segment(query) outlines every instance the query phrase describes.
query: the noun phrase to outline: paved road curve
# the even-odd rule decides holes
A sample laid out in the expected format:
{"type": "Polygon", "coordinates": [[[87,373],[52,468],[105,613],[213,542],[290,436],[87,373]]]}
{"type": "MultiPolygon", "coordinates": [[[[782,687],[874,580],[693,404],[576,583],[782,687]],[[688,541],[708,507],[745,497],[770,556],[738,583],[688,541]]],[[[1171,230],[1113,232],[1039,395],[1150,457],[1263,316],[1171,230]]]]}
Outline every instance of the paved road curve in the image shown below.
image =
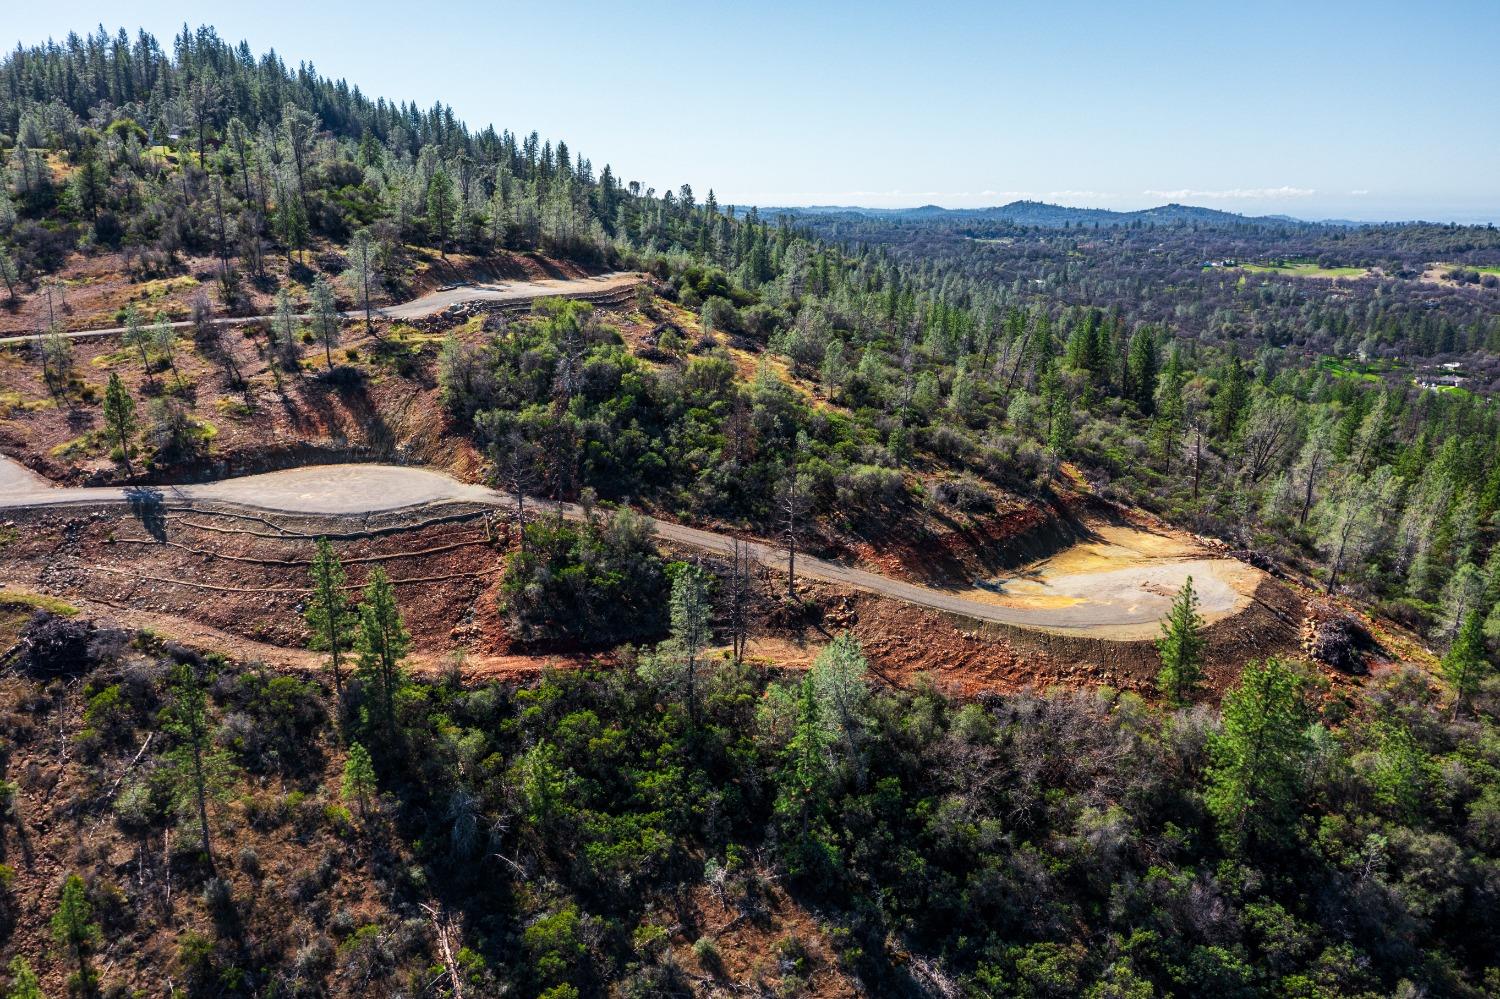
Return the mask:
{"type": "MultiPolygon", "coordinates": [[[[460,285],[439,290],[405,303],[374,309],[376,315],[386,318],[410,320],[436,314],[454,305],[482,301],[521,302],[550,297],[575,297],[619,290],[641,283],[641,275],[629,272],[613,272],[583,279],[553,279],[460,285]]],[[[63,332],[65,336],[75,339],[119,334],[124,332],[124,326],[99,329],[63,332]]],[[[269,316],[223,317],[212,320],[215,325],[233,326],[265,321],[269,316]]],[[[41,340],[43,333],[0,337],[0,346],[41,340]]],[[[341,313],[347,319],[364,319],[363,310],[341,313]]],[[[173,328],[186,328],[192,325],[188,320],[167,324],[173,328]]],[[[297,318],[306,320],[312,317],[302,313],[297,318]]]]}
{"type": "MultiPolygon", "coordinates": [[[[493,489],[464,483],[437,472],[410,467],[372,464],[324,465],[180,486],[55,488],[11,460],[0,456],[0,509],[107,503],[116,504],[216,502],[276,513],[354,515],[385,512],[440,504],[473,503],[501,507],[513,505],[512,498],[493,489]]],[[[1047,581],[1059,594],[1097,592],[1099,579],[1109,575],[1108,595],[1045,608],[1004,606],[905,582],[831,561],[801,555],[796,563],[801,574],[974,619],[1077,635],[1129,639],[1152,637],[1169,595],[1190,572],[1200,595],[1200,610],[1211,619],[1239,611],[1250,599],[1230,581],[1242,578],[1246,567],[1232,560],[1207,558],[1166,560],[1131,570],[1058,576],[1047,581]]],[[[725,556],[732,550],[732,537],[669,522],[652,520],[657,535],[668,541],[725,556]]],[[[763,542],[747,542],[751,556],[767,566],[785,570],[785,550],[763,542]]],[[[584,512],[574,504],[562,504],[563,516],[580,520],[584,512]]]]}

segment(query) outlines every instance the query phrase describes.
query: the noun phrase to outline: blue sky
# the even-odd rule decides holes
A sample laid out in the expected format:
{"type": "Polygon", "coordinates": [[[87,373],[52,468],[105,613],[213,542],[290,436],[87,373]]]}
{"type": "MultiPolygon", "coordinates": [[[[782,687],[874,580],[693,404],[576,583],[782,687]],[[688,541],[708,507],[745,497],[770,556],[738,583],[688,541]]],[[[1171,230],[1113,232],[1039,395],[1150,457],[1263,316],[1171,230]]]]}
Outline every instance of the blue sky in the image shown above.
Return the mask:
{"type": "Polygon", "coordinates": [[[1248,213],[1283,212],[1300,216],[1500,221],[1500,4],[1492,0],[1259,3],[797,3],[388,2],[95,2],[8,3],[0,43],[37,42],[96,27],[147,27],[166,42],[183,23],[213,23],[223,36],[348,79],[370,95],[450,104],[466,121],[559,138],[622,175],[661,188],[686,183],[737,203],[979,206],[1026,197],[1077,205],[1129,209],[1175,200],[1248,213]]]}

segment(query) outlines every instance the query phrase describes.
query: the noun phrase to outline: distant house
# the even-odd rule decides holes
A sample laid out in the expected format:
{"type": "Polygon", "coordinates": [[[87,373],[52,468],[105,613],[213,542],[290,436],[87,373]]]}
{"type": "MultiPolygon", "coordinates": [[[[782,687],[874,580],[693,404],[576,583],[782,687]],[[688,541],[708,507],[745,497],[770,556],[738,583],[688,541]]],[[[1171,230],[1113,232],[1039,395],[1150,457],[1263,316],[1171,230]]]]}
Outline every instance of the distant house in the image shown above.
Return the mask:
{"type": "Polygon", "coordinates": [[[1453,375],[1445,375],[1423,374],[1415,377],[1415,384],[1424,389],[1435,391],[1452,388],[1459,388],[1468,382],[1469,378],[1453,375]]]}

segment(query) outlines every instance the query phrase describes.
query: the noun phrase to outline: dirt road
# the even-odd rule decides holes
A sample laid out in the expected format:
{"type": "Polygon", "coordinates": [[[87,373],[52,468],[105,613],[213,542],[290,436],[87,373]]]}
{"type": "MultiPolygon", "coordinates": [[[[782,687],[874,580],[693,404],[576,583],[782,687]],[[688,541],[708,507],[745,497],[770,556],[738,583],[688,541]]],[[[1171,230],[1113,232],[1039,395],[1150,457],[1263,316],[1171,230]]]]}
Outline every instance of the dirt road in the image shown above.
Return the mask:
{"type": "MultiPolygon", "coordinates": [[[[975,588],[944,590],[907,583],[847,565],[806,556],[797,558],[798,573],[975,619],[1065,634],[1120,640],[1153,638],[1174,593],[1188,574],[1194,578],[1204,619],[1212,621],[1238,612],[1249,603],[1259,574],[1237,561],[1181,551],[1174,555],[1163,550],[1118,567],[1047,560],[1017,582],[1020,595],[1014,598],[975,588]]],[[[0,509],[102,503],[142,506],[199,502],[226,504],[268,512],[333,515],[358,515],[445,504],[480,504],[506,508],[514,502],[506,494],[418,468],[372,464],[321,465],[205,483],[154,487],[53,488],[11,460],[0,456],[0,509]]],[[[657,535],[666,541],[725,556],[732,550],[732,537],[665,521],[652,520],[657,535]]],[[[774,569],[785,570],[786,552],[777,545],[748,541],[751,557],[774,569]]],[[[574,520],[584,516],[579,506],[562,504],[563,515],[574,520]]]]}
{"type": "MultiPolygon", "coordinates": [[[[641,275],[630,272],[612,272],[607,274],[581,279],[553,279],[460,285],[435,291],[408,302],[372,310],[380,317],[409,320],[436,314],[454,305],[480,301],[521,302],[550,297],[578,297],[629,288],[641,282],[641,275]]],[[[63,332],[65,336],[75,339],[119,334],[124,332],[124,326],[99,329],[63,332]]],[[[232,326],[263,321],[267,316],[218,318],[213,320],[215,325],[232,326]]],[[[41,339],[42,333],[0,338],[0,345],[24,343],[41,339]]],[[[360,310],[341,313],[345,319],[364,319],[364,312],[360,310]]],[[[188,320],[167,324],[173,328],[186,328],[192,325],[188,320]]],[[[296,317],[302,321],[312,317],[302,313],[296,317]]]]}

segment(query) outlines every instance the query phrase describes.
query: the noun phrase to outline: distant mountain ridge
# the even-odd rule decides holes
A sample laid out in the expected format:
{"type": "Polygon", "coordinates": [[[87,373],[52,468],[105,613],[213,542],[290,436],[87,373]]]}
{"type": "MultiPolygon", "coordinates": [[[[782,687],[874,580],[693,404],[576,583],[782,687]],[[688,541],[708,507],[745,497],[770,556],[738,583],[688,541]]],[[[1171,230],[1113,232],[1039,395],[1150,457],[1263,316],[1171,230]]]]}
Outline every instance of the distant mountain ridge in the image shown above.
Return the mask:
{"type": "Polygon", "coordinates": [[[1139,222],[1169,225],[1196,223],[1214,225],[1256,225],[1273,226],[1322,224],[1281,215],[1267,216],[1247,216],[1216,209],[1173,203],[1141,210],[1124,212],[1105,209],[1069,207],[1037,201],[1019,200],[997,207],[951,209],[933,205],[895,209],[840,206],[757,207],[761,215],[780,215],[856,216],[898,221],[1006,222],[1033,227],[1062,227],[1066,225],[1126,225],[1139,222]]]}

